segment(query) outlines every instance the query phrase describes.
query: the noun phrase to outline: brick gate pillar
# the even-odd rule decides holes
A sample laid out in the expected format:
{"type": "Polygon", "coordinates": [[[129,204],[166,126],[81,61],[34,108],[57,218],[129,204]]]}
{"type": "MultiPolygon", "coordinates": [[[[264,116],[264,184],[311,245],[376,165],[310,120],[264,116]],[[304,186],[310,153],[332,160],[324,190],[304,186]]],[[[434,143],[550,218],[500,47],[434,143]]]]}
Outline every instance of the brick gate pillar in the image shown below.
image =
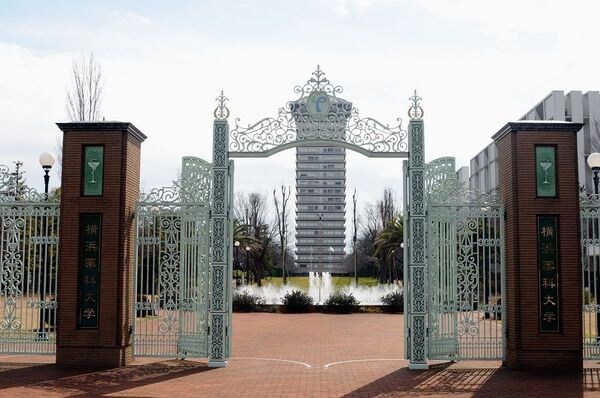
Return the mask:
{"type": "Polygon", "coordinates": [[[60,239],[58,285],[60,299],[57,316],[57,349],[56,362],[60,365],[90,368],[104,368],[124,366],[132,360],[131,332],[134,320],[132,316],[134,265],[134,212],[139,193],[140,173],[140,147],[146,136],[130,123],[120,122],[57,123],[63,134],[60,239]]]}
{"type": "Polygon", "coordinates": [[[504,365],[514,369],[577,370],[582,369],[582,297],[581,278],[580,221],[578,196],[577,145],[576,133],[583,125],[578,123],[533,121],[507,123],[494,137],[498,151],[499,191],[505,206],[505,292],[506,352],[504,365]]]}

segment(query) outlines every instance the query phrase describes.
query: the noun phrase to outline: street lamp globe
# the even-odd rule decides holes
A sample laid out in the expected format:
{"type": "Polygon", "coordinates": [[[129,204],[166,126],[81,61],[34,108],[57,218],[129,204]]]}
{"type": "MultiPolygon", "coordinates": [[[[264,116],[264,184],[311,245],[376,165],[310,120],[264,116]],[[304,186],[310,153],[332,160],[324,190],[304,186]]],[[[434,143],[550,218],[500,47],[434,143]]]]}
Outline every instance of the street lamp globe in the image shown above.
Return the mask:
{"type": "Polygon", "coordinates": [[[235,247],[239,247],[240,246],[240,242],[239,241],[235,241],[234,244],[235,247]]]}
{"type": "Polygon", "coordinates": [[[599,180],[598,173],[600,170],[600,153],[595,152],[595,153],[590,154],[590,155],[587,160],[587,163],[591,170],[592,170],[594,174],[593,178],[595,195],[596,194],[598,194],[598,186],[599,180]]]}
{"type": "Polygon", "coordinates": [[[591,154],[590,154],[587,160],[587,163],[588,165],[592,170],[600,168],[600,153],[596,152],[591,154]]]}
{"type": "Polygon", "coordinates": [[[248,251],[250,251],[252,249],[248,246],[246,246],[245,250],[248,251]]]}
{"type": "Polygon", "coordinates": [[[41,154],[39,158],[39,162],[43,169],[45,173],[44,178],[44,189],[45,195],[44,197],[46,201],[48,198],[48,189],[50,176],[49,175],[50,170],[54,164],[55,160],[53,156],[49,153],[46,152],[41,154]]]}
{"type": "Polygon", "coordinates": [[[42,167],[44,170],[52,168],[55,162],[55,161],[54,157],[49,153],[45,152],[39,156],[39,162],[42,167]]]}

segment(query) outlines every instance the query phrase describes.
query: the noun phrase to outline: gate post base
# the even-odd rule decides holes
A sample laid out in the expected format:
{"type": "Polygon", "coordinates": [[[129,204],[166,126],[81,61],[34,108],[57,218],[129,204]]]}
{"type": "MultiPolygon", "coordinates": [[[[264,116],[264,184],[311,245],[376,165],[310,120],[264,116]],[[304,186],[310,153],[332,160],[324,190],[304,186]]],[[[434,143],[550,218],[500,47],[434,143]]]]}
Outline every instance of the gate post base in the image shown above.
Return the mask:
{"type": "Polygon", "coordinates": [[[408,368],[411,370],[428,370],[429,368],[428,364],[426,363],[415,363],[409,362],[408,368]]]}
{"type": "Polygon", "coordinates": [[[582,273],[581,266],[579,192],[577,168],[577,133],[583,125],[579,123],[532,121],[520,121],[506,124],[494,137],[498,153],[499,190],[505,207],[505,279],[502,320],[505,324],[505,355],[504,366],[517,370],[582,371],[582,336],[582,273]],[[542,160],[551,166],[550,180],[546,182],[542,160]]]}
{"type": "Polygon", "coordinates": [[[88,122],[59,123],[58,127],[64,132],[63,143],[61,199],[60,248],[58,259],[60,272],[57,282],[58,294],[56,360],[57,365],[82,368],[113,368],[127,365],[133,359],[131,334],[135,320],[133,311],[134,297],[134,242],[136,226],[132,215],[139,197],[141,144],[147,137],[129,122],[88,122]]]}
{"type": "Polygon", "coordinates": [[[77,346],[67,347],[61,346],[61,350],[57,350],[56,364],[62,367],[71,368],[94,369],[108,369],[117,368],[129,365],[133,362],[133,351],[131,346],[123,347],[103,347],[77,346]]]}
{"type": "Polygon", "coordinates": [[[227,361],[209,361],[208,363],[208,367],[211,368],[226,368],[228,365],[227,361]]]}

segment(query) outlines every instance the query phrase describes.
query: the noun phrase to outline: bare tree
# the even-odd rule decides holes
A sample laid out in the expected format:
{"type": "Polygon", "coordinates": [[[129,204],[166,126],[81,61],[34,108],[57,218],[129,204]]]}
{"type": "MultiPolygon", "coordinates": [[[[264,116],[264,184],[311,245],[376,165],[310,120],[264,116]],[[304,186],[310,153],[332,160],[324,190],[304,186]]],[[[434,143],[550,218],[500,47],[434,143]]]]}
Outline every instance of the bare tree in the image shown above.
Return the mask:
{"type": "Polygon", "coordinates": [[[67,92],[67,112],[71,121],[92,121],[99,120],[100,116],[100,106],[102,101],[104,84],[101,66],[92,53],[87,57],[81,56],[78,58],[74,58],[72,62],[72,86],[67,92]]]}
{"type": "Polygon", "coordinates": [[[393,191],[391,188],[385,188],[383,194],[383,198],[377,201],[377,208],[382,228],[386,228],[387,224],[393,220],[394,220],[397,215],[396,205],[395,203],[393,191]]]}
{"type": "MultiPolygon", "coordinates": [[[[396,218],[398,214],[393,191],[391,188],[387,187],[384,190],[382,199],[377,201],[376,204],[380,223],[381,231],[386,231],[396,218]]],[[[385,256],[378,255],[377,250],[375,254],[379,259],[380,264],[379,271],[379,278],[380,282],[390,279],[391,270],[389,262],[388,260],[387,262],[385,256]]]]}
{"type": "Polygon", "coordinates": [[[273,191],[273,197],[277,218],[276,226],[280,241],[280,250],[283,279],[283,285],[287,284],[287,269],[286,271],[285,253],[287,245],[288,218],[287,205],[291,192],[291,188],[283,185],[280,187],[281,191],[281,199],[278,199],[275,188],[273,191]]]}
{"type": "MultiPolygon", "coordinates": [[[[590,131],[590,135],[586,138],[590,140],[589,144],[590,150],[591,153],[596,152],[600,152],[600,136],[597,134],[591,134],[592,132],[590,131]]],[[[595,131],[599,133],[600,135],[600,119],[594,119],[593,124],[594,122],[595,131]]]]}
{"type": "Polygon", "coordinates": [[[382,229],[380,223],[375,204],[367,203],[363,210],[357,219],[358,229],[358,234],[357,238],[356,251],[358,255],[358,261],[357,268],[362,269],[363,272],[368,269],[374,267],[376,268],[378,263],[377,259],[374,255],[375,250],[374,245],[377,236],[382,229]]]}
{"type": "Polygon", "coordinates": [[[262,285],[262,277],[264,276],[265,266],[270,255],[270,248],[272,245],[273,237],[272,228],[270,228],[266,220],[267,206],[267,200],[266,195],[256,192],[252,192],[247,194],[241,193],[237,193],[234,205],[234,213],[237,220],[243,220],[243,224],[247,226],[251,237],[258,243],[256,247],[251,249],[247,256],[253,260],[249,265],[255,280],[259,287],[262,285]]]}
{"type": "Polygon", "coordinates": [[[62,169],[63,147],[63,139],[62,134],[57,137],[56,142],[55,152],[56,154],[56,163],[54,167],[56,175],[57,173],[60,182],[61,179],[62,173],[62,169]]]}
{"type": "Polygon", "coordinates": [[[358,234],[355,246],[355,251],[358,255],[357,264],[357,268],[372,267],[377,269],[379,281],[384,281],[389,279],[390,270],[388,263],[376,250],[375,243],[379,235],[383,231],[395,221],[398,215],[398,209],[392,188],[385,188],[381,199],[377,200],[374,204],[368,203],[366,205],[357,221],[358,225],[358,234]]]}

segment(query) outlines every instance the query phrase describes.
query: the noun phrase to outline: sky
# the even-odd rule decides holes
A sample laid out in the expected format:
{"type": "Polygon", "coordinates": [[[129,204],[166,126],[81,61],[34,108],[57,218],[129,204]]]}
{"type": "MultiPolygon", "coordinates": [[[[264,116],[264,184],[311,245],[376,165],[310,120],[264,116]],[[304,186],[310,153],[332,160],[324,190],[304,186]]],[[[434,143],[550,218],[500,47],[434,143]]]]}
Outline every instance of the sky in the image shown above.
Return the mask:
{"type": "MultiPolygon", "coordinates": [[[[179,170],[182,156],[189,155],[211,160],[213,109],[221,89],[229,99],[230,123],[251,124],[264,117],[273,117],[286,102],[297,98],[292,88],[306,81],[319,63],[331,82],[344,88],[342,97],[352,102],[361,114],[391,124],[400,116],[407,127],[409,98],[415,88],[423,99],[427,162],[442,156],[456,156],[458,166],[466,165],[473,156],[491,142],[491,136],[509,121],[515,121],[553,90],[600,90],[600,35],[597,29],[600,7],[599,1],[483,0],[435,0],[173,1],[0,1],[0,165],[22,160],[28,185],[43,188],[42,171],[37,159],[41,152],[56,152],[61,133],[54,123],[68,121],[65,104],[73,57],[93,52],[102,65],[105,83],[101,115],[107,119],[131,122],[149,137],[142,145],[142,189],[170,185],[179,170]]],[[[348,211],[354,187],[358,190],[359,207],[375,201],[386,187],[392,187],[401,200],[401,159],[371,159],[348,151],[347,158],[348,211]]],[[[294,150],[289,150],[265,159],[236,159],[235,190],[271,192],[276,185],[294,185],[294,150]]],[[[60,185],[56,167],[51,173],[51,186],[60,185]]]]}

